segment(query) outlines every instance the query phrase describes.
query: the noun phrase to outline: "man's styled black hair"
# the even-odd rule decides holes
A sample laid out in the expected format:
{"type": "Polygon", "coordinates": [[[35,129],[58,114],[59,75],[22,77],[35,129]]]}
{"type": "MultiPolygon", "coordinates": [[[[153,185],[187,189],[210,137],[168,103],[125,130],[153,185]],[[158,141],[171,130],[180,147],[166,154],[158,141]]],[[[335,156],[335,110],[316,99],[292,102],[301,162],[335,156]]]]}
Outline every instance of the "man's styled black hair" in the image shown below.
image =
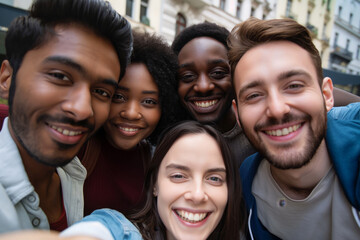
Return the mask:
{"type": "Polygon", "coordinates": [[[218,41],[223,44],[226,48],[227,50],[229,49],[227,45],[227,39],[230,32],[225,28],[214,23],[206,22],[203,23],[197,24],[190,26],[186,28],[176,36],[171,46],[174,52],[175,52],[177,56],[181,50],[187,43],[196,38],[201,37],[209,37],[214,39],[218,41]]]}
{"type": "Polygon", "coordinates": [[[142,63],[146,65],[147,69],[154,80],[159,90],[159,97],[161,112],[160,120],[155,129],[148,139],[151,143],[155,145],[158,137],[162,130],[168,126],[178,121],[179,112],[181,107],[178,97],[177,91],[178,85],[177,77],[178,65],[177,57],[173,52],[170,47],[161,37],[147,33],[133,32],[134,41],[133,50],[131,57],[131,63],[142,63]]]}
{"type": "Polygon", "coordinates": [[[15,19],[11,24],[6,35],[5,44],[7,58],[13,70],[13,78],[9,94],[9,105],[12,106],[12,100],[15,89],[15,85],[16,74],[26,53],[45,44],[55,36],[55,27],[59,24],[65,24],[76,23],[87,27],[92,30],[98,35],[110,41],[113,45],[117,53],[121,67],[120,78],[125,74],[125,70],[128,63],[132,47],[132,37],[130,25],[126,19],[121,16],[113,9],[109,3],[102,0],[36,0],[31,7],[29,16],[22,16],[15,19]]]}

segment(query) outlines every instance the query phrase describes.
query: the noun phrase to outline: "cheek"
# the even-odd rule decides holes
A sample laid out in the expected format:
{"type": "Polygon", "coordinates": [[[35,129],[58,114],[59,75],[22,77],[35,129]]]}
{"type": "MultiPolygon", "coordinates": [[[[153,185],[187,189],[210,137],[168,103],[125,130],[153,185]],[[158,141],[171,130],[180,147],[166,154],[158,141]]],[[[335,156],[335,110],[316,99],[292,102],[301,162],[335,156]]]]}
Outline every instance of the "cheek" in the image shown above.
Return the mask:
{"type": "Polygon", "coordinates": [[[96,126],[97,128],[104,124],[107,119],[108,119],[110,110],[110,102],[108,102],[100,103],[95,100],[93,100],[92,103],[93,110],[94,112],[95,122],[97,126],[96,126]]]}
{"type": "Polygon", "coordinates": [[[183,101],[186,95],[190,88],[192,88],[192,85],[191,84],[187,84],[180,82],[179,81],[178,94],[179,96],[181,101],[183,101]]]}

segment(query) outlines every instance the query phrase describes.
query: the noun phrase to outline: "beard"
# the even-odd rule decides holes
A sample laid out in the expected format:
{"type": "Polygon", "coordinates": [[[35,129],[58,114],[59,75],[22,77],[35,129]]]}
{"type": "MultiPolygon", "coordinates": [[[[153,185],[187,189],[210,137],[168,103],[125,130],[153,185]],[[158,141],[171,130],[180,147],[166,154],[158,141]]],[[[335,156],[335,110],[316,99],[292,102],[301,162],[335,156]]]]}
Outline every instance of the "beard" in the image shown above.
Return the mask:
{"type": "Polygon", "coordinates": [[[300,116],[296,116],[289,114],[284,115],[284,118],[280,121],[276,119],[268,119],[266,123],[254,126],[255,134],[252,134],[244,128],[244,132],[247,137],[254,147],[270,164],[276,168],[284,170],[291,169],[298,169],[308,164],[316,153],[326,133],[326,120],[327,114],[325,106],[324,106],[323,110],[319,112],[315,119],[308,115],[300,116]],[[274,125],[287,123],[298,119],[304,120],[309,123],[313,120],[316,123],[314,128],[309,124],[309,129],[304,141],[303,147],[296,149],[293,143],[284,143],[277,146],[276,151],[272,151],[271,148],[266,147],[266,145],[258,134],[256,134],[261,128],[274,125]]]}

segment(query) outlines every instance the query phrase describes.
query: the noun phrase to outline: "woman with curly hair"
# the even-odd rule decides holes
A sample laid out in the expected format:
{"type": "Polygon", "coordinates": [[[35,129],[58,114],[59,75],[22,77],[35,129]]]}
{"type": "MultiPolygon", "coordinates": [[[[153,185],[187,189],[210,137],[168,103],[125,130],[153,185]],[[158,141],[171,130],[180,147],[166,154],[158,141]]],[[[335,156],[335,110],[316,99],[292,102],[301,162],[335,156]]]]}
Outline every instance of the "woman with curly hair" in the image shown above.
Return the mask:
{"type": "Polygon", "coordinates": [[[131,62],[127,68],[124,78],[120,80],[118,87],[114,95],[109,116],[107,121],[101,130],[93,137],[89,141],[78,155],[88,172],[84,187],[85,216],[89,214],[94,210],[105,207],[115,209],[127,214],[141,203],[145,169],[151,157],[151,150],[156,141],[159,134],[164,128],[176,121],[178,106],[176,73],[177,69],[177,58],[167,44],[159,37],[145,33],[133,32],[134,39],[133,52],[131,58],[131,62]]]}

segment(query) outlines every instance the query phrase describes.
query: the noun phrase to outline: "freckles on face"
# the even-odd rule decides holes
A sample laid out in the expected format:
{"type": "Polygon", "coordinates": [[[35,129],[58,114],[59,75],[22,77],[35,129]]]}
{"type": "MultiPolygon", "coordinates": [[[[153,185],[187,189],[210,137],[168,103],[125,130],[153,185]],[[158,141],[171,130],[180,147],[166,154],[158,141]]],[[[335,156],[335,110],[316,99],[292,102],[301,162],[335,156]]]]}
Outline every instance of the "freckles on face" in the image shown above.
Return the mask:
{"type": "Polygon", "coordinates": [[[161,117],[161,110],[158,87],[144,63],[133,63],[128,66],[125,76],[120,82],[117,90],[113,98],[109,119],[104,126],[108,140],[114,147],[125,150],[133,148],[142,140],[150,136],[155,129],[161,117]]]}
{"type": "Polygon", "coordinates": [[[159,215],[167,230],[167,235],[169,239],[206,239],[217,226],[223,215],[227,202],[227,196],[226,171],[220,149],[215,140],[206,134],[188,134],[178,139],[169,150],[161,163],[157,180],[157,203],[159,215]]]}

